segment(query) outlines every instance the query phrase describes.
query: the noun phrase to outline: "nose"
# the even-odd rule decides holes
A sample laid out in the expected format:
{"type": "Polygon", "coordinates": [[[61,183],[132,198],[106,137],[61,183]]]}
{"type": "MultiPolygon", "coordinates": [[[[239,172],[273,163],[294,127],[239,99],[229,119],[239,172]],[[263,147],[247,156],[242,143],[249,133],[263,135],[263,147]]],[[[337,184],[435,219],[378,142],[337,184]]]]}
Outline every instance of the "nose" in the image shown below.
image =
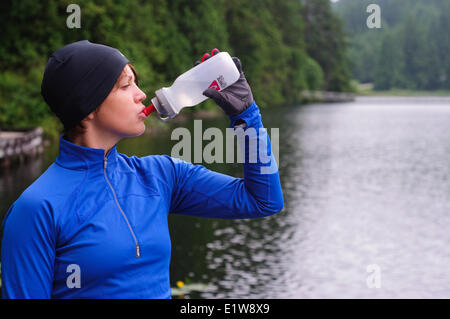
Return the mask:
{"type": "Polygon", "coordinates": [[[137,103],[139,103],[146,99],[146,95],[142,90],[138,88],[138,91],[136,95],[135,94],[135,99],[137,103]]]}

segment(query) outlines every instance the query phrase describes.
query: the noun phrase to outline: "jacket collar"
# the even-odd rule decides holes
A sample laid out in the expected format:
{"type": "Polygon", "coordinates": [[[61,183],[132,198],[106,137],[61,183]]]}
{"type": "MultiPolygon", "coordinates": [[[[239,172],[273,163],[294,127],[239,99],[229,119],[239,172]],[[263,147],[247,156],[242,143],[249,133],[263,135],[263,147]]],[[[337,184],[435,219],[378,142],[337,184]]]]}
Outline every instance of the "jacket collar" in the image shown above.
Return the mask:
{"type": "MultiPolygon", "coordinates": [[[[105,150],[80,146],[72,143],[67,140],[61,135],[59,146],[59,154],[55,162],[62,167],[75,170],[104,169],[105,150]]],[[[118,157],[117,148],[117,144],[107,153],[107,168],[115,166],[118,157]]]]}

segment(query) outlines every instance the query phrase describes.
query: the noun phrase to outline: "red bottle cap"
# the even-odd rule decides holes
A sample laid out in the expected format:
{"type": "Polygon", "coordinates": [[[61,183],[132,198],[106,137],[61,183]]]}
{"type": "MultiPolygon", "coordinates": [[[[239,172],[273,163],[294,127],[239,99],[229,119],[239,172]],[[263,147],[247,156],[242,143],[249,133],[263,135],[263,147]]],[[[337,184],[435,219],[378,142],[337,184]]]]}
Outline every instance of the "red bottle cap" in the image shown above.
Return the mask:
{"type": "Polygon", "coordinates": [[[143,113],[147,116],[151,114],[152,112],[156,111],[156,110],[153,104],[149,105],[151,106],[146,107],[143,111],[143,113]]]}

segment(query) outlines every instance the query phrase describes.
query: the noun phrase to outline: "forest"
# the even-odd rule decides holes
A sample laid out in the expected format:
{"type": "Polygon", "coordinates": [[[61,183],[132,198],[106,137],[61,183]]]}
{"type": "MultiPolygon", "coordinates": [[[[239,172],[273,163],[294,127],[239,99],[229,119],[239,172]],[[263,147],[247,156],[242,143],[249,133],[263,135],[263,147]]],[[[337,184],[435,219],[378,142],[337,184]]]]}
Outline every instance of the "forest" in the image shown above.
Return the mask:
{"type": "Polygon", "coordinates": [[[412,90],[450,90],[450,60],[448,56],[450,49],[450,0],[339,0],[333,4],[333,9],[339,16],[345,24],[345,28],[349,41],[348,59],[352,77],[362,83],[373,83],[376,90],[386,90],[397,88],[412,90]],[[366,21],[369,15],[366,11],[367,6],[372,3],[376,3],[381,9],[381,28],[367,28],[366,21]]]}
{"type": "MultiPolygon", "coordinates": [[[[17,129],[41,126],[48,136],[56,136],[61,128],[60,124],[50,112],[40,94],[40,85],[47,60],[51,53],[63,46],[72,42],[85,39],[117,48],[130,60],[137,70],[141,87],[150,99],[153,92],[161,87],[170,85],[177,76],[192,67],[195,61],[200,59],[203,53],[218,48],[240,58],[257,102],[262,108],[297,103],[303,90],[322,90],[344,92],[351,90],[347,53],[348,45],[344,31],[344,25],[332,8],[329,0],[226,0],[153,0],[149,1],[137,0],[77,0],[80,10],[80,28],[69,28],[66,22],[71,13],[66,10],[71,1],[32,0],[10,1],[1,1],[0,8],[1,41],[0,52],[0,129],[17,129]]],[[[200,108],[214,107],[206,102],[200,108]]]]}

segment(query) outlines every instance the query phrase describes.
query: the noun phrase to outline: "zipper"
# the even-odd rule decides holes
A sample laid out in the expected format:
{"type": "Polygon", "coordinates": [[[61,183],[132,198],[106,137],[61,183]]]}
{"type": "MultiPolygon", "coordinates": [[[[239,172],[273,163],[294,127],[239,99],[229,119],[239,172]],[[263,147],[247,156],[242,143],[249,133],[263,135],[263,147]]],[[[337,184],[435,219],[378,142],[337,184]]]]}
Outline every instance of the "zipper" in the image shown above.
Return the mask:
{"type": "Polygon", "coordinates": [[[113,194],[114,199],[123,217],[126,222],[135,243],[136,257],[140,259],[141,254],[140,251],[140,247],[138,241],[132,228],[127,218],[118,201],[114,190],[111,184],[110,183],[106,173],[107,161],[107,156],[105,153],[104,162],[104,175],[107,182],[113,194]]]}

